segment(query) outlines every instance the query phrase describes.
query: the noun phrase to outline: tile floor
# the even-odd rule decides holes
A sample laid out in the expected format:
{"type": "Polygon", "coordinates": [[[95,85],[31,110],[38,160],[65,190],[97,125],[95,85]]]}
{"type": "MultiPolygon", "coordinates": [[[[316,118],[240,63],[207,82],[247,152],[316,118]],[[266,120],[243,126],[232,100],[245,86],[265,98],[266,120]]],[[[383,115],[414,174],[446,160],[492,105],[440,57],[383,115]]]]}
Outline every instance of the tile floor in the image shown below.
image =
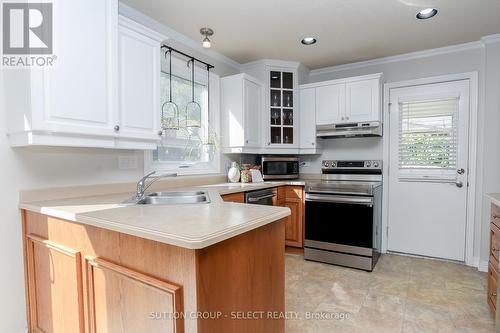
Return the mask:
{"type": "Polygon", "coordinates": [[[374,271],[370,273],[341,267],[306,261],[300,255],[286,254],[286,311],[296,312],[299,319],[290,319],[286,321],[286,333],[317,333],[321,332],[344,333],[449,333],[495,333],[494,321],[486,302],[486,273],[479,272],[474,268],[452,263],[393,255],[385,255],[381,257],[374,271]],[[310,314],[316,316],[324,315],[322,319],[303,319],[310,314]]]}

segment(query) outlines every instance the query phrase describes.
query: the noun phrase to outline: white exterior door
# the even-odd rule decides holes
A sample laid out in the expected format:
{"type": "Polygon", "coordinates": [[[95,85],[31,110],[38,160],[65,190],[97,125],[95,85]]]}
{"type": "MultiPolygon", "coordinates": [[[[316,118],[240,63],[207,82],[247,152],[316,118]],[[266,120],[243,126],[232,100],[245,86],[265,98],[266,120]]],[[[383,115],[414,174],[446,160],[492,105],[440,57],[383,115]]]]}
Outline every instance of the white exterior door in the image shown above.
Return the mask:
{"type": "Polygon", "coordinates": [[[244,96],[245,127],[245,146],[252,147],[261,147],[261,131],[260,133],[261,125],[262,101],[262,86],[249,80],[245,79],[243,82],[244,96]]]}
{"type": "Polygon", "coordinates": [[[316,89],[316,124],[320,125],[336,123],[342,122],[344,115],[346,102],[345,97],[346,93],[346,85],[342,83],[340,84],[336,84],[318,87],[316,89]]]}
{"type": "Polygon", "coordinates": [[[388,210],[388,250],[396,252],[461,261],[465,261],[465,254],[468,172],[468,135],[470,106],[469,97],[469,80],[456,81],[390,89],[390,148],[388,210]]]}

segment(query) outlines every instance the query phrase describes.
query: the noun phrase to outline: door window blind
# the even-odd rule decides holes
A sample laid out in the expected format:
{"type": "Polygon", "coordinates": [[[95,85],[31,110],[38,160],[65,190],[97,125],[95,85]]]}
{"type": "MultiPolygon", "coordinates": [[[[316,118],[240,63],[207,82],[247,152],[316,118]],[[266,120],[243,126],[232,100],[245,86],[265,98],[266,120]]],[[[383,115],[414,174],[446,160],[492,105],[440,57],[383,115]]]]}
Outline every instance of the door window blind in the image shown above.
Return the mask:
{"type": "Polygon", "coordinates": [[[457,129],[458,123],[459,98],[448,98],[446,99],[424,100],[416,101],[400,102],[399,107],[399,176],[400,180],[419,180],[448,181],[454,180],[457,164],[458,133],[457,129]]]}

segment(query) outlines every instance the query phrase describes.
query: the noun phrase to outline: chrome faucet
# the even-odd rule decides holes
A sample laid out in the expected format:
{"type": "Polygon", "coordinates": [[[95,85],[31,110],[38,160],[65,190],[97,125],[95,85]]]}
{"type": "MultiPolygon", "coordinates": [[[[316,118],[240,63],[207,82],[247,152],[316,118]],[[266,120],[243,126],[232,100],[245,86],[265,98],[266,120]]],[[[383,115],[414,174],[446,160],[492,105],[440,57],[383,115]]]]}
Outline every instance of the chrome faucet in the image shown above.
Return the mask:
{"type": "Polygon", "coordinates": [[[177,176],[177,173],[173,173],[156,175],[156,171],[154,171],[150,173],[141,178],[137,184],[137,188],[136,195],[135,199],[138,201],[142,199],[143,199],[146,190],[154,183],[162,178],[175,177],[177,176]],[[148,179],[150,180],[148,183],[148,179]]]}

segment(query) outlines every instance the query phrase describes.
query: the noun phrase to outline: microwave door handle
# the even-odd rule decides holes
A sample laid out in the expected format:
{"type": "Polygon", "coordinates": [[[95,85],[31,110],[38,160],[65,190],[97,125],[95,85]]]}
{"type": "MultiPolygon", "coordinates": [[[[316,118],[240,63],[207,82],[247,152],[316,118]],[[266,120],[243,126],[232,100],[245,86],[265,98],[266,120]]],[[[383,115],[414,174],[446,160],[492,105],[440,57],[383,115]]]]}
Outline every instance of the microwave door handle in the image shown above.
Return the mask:
{"type": "Polygon", "coordinates": [[[257,202],[264,199],[271,198],[275,197],[277,195],[275,194],[268,194],[270,195],[266,195],[257,197],[253,197],[247,198],[247,201],[250,202],[257,202]]]}
{"type": "Polygon", "coordinates": [[[310,194],[306,194],[306,201],[312,202],[316,201],[317,202],[337,203],[354,204],[370,206],[373,206],[374,202],[373,197],[360,197],[348,196],[332,195],[310,194]]]}

